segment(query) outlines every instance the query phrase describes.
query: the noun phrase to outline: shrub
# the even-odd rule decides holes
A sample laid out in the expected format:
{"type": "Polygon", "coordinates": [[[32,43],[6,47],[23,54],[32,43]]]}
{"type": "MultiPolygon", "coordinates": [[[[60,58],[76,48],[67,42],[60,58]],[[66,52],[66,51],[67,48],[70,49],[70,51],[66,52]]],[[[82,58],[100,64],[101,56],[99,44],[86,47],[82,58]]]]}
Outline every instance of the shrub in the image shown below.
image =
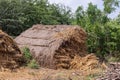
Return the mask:
{"type": "Polygon", "coordinates": [[[26,64],[25,65],[33,69],[38,69],[39,67],[38,63],[34,60],[30,52],[29,48],[25,47],[22,49],[22,50],[26,64]]]}
{"type": "Polygon", "coordinates": [[[24,57],[27,63],[28,63],[32,60],[32,56],[30,52],[29,48],[25,47],[22,49],[24,57]]]}

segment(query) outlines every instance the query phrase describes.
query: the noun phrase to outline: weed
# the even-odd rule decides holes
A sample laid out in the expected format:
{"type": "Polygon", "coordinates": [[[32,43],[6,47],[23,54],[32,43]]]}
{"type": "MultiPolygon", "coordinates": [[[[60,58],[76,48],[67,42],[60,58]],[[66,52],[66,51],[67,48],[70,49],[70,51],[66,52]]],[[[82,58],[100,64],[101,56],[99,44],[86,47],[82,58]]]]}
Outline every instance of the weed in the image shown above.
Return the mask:
{"type": "Polygon", "coordinates": [[[101,74],[91,74],[87,76],[85,80],[93,80],[101,74]]]}
{"type": "Polygon", "coordinates": [[[39,67],[39,66],[35,60],[33,58],[30,52],[29,48],[25,47],[22,49],[22,50],[24,57],[24,58],[26,62],[26,64],[25,65],[33,69],[38,69],[39,67]]]}
{"type": "Polygon", "coordinates": [[[30,61],[30,64],[29,62],[27,66],[33,69],[38,69],[39,67],[38,63],[33,59],[30,61]]]}
{"type": "Polygon", "coordinates": [[[29,63],[31,61],[32,57],[31,53],[30,52],[29,48],[25,47],[22,49],[22,50],[24,57],[27,63],[29,63]]]}

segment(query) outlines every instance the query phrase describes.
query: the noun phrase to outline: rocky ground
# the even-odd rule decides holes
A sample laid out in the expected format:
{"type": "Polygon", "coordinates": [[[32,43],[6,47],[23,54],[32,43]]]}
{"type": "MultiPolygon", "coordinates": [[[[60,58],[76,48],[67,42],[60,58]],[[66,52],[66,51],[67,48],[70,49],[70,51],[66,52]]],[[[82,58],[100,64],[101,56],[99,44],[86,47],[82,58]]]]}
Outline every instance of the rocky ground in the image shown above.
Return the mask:
{"type": "Polygon", "coordinates": [[[110,63],[110,64],[106,72],[102,74],[104,75],[101,76],[97,79],[95,80],[120,80],[120,63],[115,62],[117,63],[110,63]]]}

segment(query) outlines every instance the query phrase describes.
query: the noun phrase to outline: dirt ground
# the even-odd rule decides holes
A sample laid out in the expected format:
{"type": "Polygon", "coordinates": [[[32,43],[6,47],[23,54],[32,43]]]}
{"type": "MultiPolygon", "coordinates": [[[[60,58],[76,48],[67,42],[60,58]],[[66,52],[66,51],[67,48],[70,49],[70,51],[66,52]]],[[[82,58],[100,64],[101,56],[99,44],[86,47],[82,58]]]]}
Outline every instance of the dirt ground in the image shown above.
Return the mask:
{"type": "Polygon", "coordinates": [[[95,80],[120,80],[120,62],[110,62],[107,70],[105,71],[107,72],[102,73],[104,74],[95,80]]]}
{"type": "Polygon", "coordinates": [[[17,70],[10,71],[6,70],[8,71],[1,71],[0,74],[0,80],[90,80],[86,78],[88,77],[87,76],[91,74],[95,74],[100,72],[100,70],[88,71],[73,70],[55,70],[42,68],[38,69],[23,68],[21,68],[17,70]]]}

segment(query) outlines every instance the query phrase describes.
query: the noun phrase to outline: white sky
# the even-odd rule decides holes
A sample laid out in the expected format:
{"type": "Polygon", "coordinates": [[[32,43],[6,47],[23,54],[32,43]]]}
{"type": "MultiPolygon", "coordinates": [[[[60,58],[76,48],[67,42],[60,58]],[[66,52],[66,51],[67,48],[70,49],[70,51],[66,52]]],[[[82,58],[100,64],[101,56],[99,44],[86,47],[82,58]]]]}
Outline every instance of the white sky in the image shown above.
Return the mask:
{"type": "MultiPolygon", "coordinates": [[[[98,8],[103,9],[103,1],[101,0],[47,0],[51,3],[60,3],[70,7],[71,8],[73,12],[77,9],[77,7],[82,5],[84,8],[85,10],[88,6],[88,3],[92,2],[94,4],[98,6],[98,8]]],[[[120,8],[118,9],[113,13],[109,15],[112,19],[113,18],[116,17],[119,13],[120,12],[120,8]]]]}

